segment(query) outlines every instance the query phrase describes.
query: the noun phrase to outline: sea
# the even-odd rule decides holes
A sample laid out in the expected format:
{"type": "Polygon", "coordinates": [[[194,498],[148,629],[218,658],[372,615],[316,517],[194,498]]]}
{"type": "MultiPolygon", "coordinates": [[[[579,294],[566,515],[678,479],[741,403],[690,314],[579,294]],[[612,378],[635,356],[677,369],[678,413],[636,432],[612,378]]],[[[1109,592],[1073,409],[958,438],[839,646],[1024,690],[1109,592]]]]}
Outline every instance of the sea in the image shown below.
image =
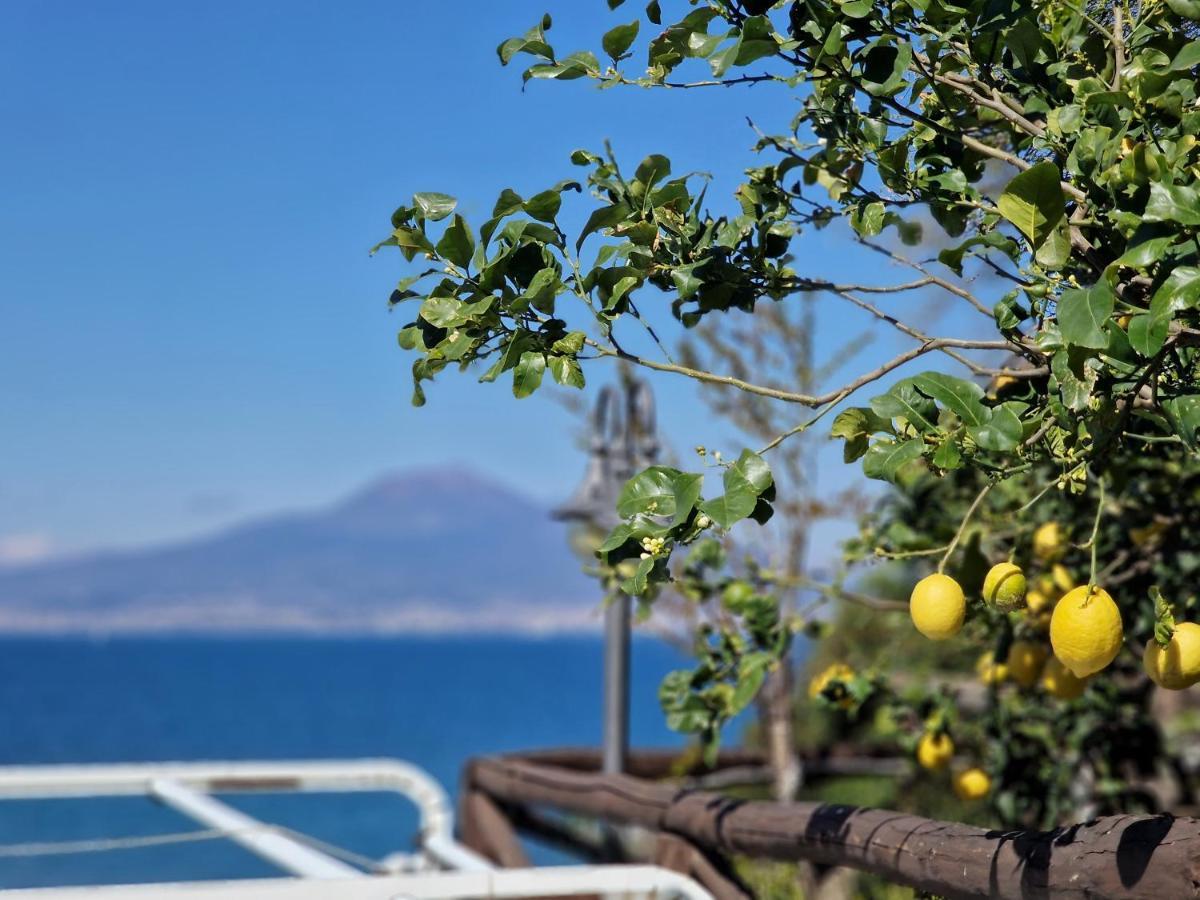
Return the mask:
{"type": "MultiPolygon", "coordinates": [[[[402,758],[425,768],[453,795],[464,763],[474,755],[533,748],[598,745],[601,732],[602,643],[598,637],[321,639],[270,638],[0,639],[0,764],[205,760],[402,758]]],[[[281,872],[227,840],[196,839],[158,846],[115,847],[109,840],[198,831],[204,827],[144,797],[0,801],[0,888],[279,876],[281,872]]],[[[253,815],[374,858],[411,849],[417,816],[406,802],[384,794],[254,794],[220,798],[253,815]]],[[[632,642],[631,741],[638,747],[682,747],[684,740],[667,729],[655,695],[663,675],[688,661],[676,648],[647,636],[632,642]]],[[[559,861],[550,850],[534,847],[535,860],[559,861]]]]}

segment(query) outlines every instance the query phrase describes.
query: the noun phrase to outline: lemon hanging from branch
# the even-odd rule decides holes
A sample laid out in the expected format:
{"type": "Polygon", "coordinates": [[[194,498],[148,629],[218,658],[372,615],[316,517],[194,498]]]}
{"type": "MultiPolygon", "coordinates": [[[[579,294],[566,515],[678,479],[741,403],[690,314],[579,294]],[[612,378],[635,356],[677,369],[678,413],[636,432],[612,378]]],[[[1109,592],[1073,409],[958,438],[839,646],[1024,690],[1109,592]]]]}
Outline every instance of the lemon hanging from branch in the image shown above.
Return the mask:
{"type": "Polygon", "coordinates": [[[1010,562],[994,565],[986,575],[983,587],[983,598],[988,605],[1000,611],[1007,612],[1017,610],[1026,604],[1026,579],[1020,567],[1010,562]]]}
{"type": "Polygon", "coordinates": [[[1119,609],[1106,591],[1096,587],[1081,586],[1064,595],[1055,607],[1051,620],[1050,637],[1055,656],[1077,677],[1084,678],[1106,668],[1118,654],[1123,640],[1123,626],[1119,609]]]}
{"type": "Polygon", "coordinates": [[[1143,665],[1146,673],[1156,685],[1171,690],[1182,690],[1200,682],[1200,624],[1185,622],[1176,625],[1166,646],[1161,646],[1155,638],[1149,640],[1143,655],[1143,665]]]}
{"type": "Polygon", "coordinates": [[[965,616],[965,597],[961,586],[952,578],[941,573],[934,573],[924,578],[915,586],[910,599],[910,614],[916,628],[925,636],[933,640],[944,640],[954,636],[961,629],[965,616]]]}

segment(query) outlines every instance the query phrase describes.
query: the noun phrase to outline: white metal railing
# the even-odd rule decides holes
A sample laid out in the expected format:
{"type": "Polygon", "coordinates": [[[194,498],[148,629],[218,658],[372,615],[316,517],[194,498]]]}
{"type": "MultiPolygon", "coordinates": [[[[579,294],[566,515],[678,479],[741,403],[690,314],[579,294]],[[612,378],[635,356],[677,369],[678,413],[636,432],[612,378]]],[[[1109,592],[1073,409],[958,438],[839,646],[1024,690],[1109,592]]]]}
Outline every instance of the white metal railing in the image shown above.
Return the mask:
{"type": "Polygon", "coordinates": [[[450,900],[454,898],[502,898],[602,894],[606,897],[712,899],[705,890],[685,876],[654,866],[576,866],[502,870],[454,839],[451,803],[442,787],[420,768],[398,760],[372,759],[345,761],[170,763],[97,765],[0,766],[0,799],[18,799],[147,795],[209,828],[203,831],[132,838],[0,846],[0,856],[21,856],[117,849],[133,842],[145,846],[204,839],[228,838],[296,878],[69,888],[48,888],[5,891],[5,897],[45,900],[133,900],[176,895],[193,900],[316,900],[335,896],[347,900],[450,900]],[[216,799],[211,793],[280,792],[396,792],[417,806],[419,820],[416,855],[397,852],[381,860],[370,860],[285,828],[260,821],[216,799]]]}

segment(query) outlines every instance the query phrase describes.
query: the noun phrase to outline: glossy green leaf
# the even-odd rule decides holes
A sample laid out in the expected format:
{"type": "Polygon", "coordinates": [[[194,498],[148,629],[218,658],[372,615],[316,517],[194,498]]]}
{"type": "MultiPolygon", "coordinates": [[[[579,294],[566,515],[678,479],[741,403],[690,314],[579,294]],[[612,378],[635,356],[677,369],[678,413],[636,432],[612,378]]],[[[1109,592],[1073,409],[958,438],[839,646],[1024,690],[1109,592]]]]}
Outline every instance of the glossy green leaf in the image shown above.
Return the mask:
{"type": "Polygon", "coordinates": [[[922,457],[924,450],[924,442],[918,439],[902,441],[881,440],[872,445],[863,458],[863,472],[867,477],[895,482],[901,470],[922,457]]]}
{"type": "Polygon", "coordinates": [[[473,236],[466,220],[460,215],[455,215],[451,224],[447,228],[436,246],[437,253],[443,258],[464,269],[469,266],[475,245],[473,236]]]}
{"type": "Polygon", "coordinates": [[[423,218],[432,221],[438,221],[450,215],[456,207],[458,201],[453,197],[442,193],[430,192],[413,194],[413,204],[423,218]]]}
{"type": "Polygon", "coordinates": [[[541,384],[546,366],[546,360],[544,354],[539,351],[529,351],[522,353],[514,369],[513,386],[513,395],[518,398],[524,398],[535,392],[541,384]]]}
{"type": "Polygon", "coordinates": [[[1063,339],[1071,345],[1095,349],[1105,349],[1109,342],[1107,327],[1114,310],[1114,297],[1108,283],[1103,280],[1086,289],[1074,289],[1063,292],[1057,303],[1057,320],[1063,339]]]}
{"type": "Polygon", "coordinates": [[[1043,245],[1065,216],[1065,200],[1061,186],[1061,175],[1057,166],[1046,160],[1013,177],[997,200],[998,211],[1028,238],[1035,250],[1043,245]]]}
{"type": "Polygon", "coordinates": [[[614,27],[603,35],[602,44],[604,50],[615,62],[623,57],[635,40],[639,32],[640,22],[635,18],[632,22],[614,27]]]}
{"type": "Polygon", "coordinates": [[[976,383],[938,372],[927,372],[916,376],[912,380],[913,385],[919,390],[956,414],[967,426],[979,426],[987,423],[991,413],[981,402],[984,396],[984,389],[976,383]]]}
{"type": "Polygon", "coordinates": [[[1200,191],[1193,187],[1181,185],[1167,185],[1156,182],[1150,185],[1150,192],[1143,218],[1146,222],[1173,222],[1185,225],[1200,225],[1200,191]]]}

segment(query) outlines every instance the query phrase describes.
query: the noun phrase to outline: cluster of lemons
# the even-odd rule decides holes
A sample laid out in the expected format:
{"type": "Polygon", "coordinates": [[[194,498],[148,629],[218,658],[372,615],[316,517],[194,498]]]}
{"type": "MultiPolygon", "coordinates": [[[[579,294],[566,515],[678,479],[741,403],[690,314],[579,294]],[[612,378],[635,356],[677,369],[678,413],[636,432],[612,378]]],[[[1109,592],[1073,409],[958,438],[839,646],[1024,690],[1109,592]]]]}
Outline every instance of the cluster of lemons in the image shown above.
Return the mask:
{"type": "MultiPolygon", "coordinates": [[[[1073,580],[1063,566],[1055,564],[1034,590],[1027,590],[1027,580],[1021,568],[1010,561],[994,565],[985,577],[982,593],[984,602],[993,609],[1008,613],[1024,610],[1034,626],[1042,625],[1049,610],[1049,637],[1053,658],[1041,642],[1015,640],[1004,663],[986,657],[979,662],[980,677],[991,684],[1009,678],[1024,687],[1032,687],[1040,678],[1047,693],[1069,700],[1082,694],[1087,678],[1107,667],[1119,653],[1124,639],[1123,623],[1117,606],[1108,592],[1094,585],[1072,586],[1073,580]],[[1063,592],[1055,604],[1049,601],[1056,589],[1063,592]]],[[[949,576],[937,572],[917,582],[910,599],[910,613],[917,630],[932,640],[952,638],[962,627],[966,613],[966,598],[960,585],[949,576]]],[[[1200,682],[1200,623],[1178,623],[1166,648],[1151,638],[1143,654],[1143,668],[1156,685],[1178,691],[1200,682]]],[[[1050,564],[1066,550],[1066,541],[1061,526],[1052,522],[1039,526],[1033,537],[1033,554],[1039,561],[1050,564]]]]}
{"type": "MultiPolygon", "coordinates": [[[[920,766],[930,771],[940,771],[950,765],[955,752],[955,746],[950,736],[943,732],[929,731],[923,734],[917,745],[917,760],[920,766]]],[[[952,777],[952,787],[959,799],[968,802],[981,799],[989,793],[991,786],[990,776],[980,767],[969,767],[956,772],[952,777]]]]}
{"type": "MultiPolygon", "coordinates": [[[[856,675],[855,671],[845,663],[833,663],[812,678],[808,687],[808,694],[811,700],[826,694],[834,704],[844,709],[852,708],[855,702],[845,687],[856,675]]],[[[917,762],[924,768],[931,771],[939,771],[949,767],[955,752],[955,746],[950,736],[943,731],[930,730],[924,733],[917,745],[917,762]]],[[[978,800],[988,795],[991,787],[990,778],[984,770],[977,766],[958,770],[952,777],[952,785],[955,793],[962,800],[968,802],[978,800]]]]}

